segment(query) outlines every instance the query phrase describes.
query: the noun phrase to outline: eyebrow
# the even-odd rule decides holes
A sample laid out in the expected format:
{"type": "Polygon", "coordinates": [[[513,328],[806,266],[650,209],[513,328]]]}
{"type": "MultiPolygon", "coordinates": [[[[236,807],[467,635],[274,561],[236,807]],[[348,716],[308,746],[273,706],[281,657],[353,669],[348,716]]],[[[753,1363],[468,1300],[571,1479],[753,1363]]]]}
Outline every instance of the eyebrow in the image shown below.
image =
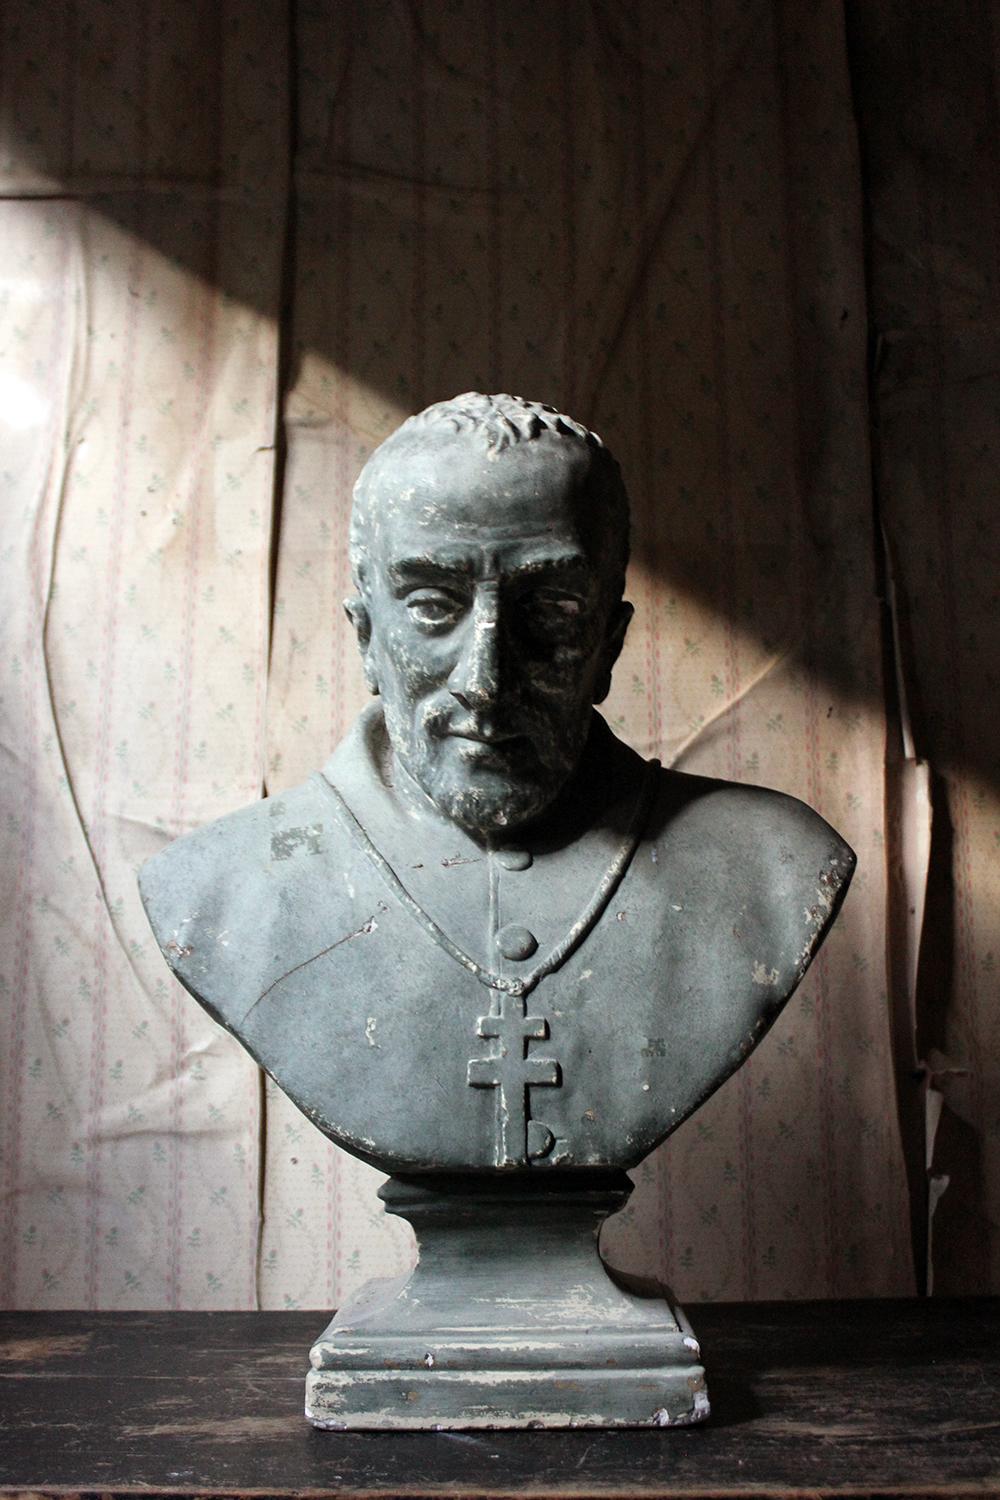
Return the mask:
{"type": "MultiPolygon", "coordinates": [[[[387,565],[386,571],[390,584],[396,588],[437,581],[444,582],[460,579],[466,581],[475,577],[477,558],[457,549],[454,554],[445,552],[434,557],[424,555],[397,559],[387,565]]],[[[581,551],[553,553],[530,559],[502,574],[502,582],[540,576],[589,575],[592,570],[591,564],[581,551]]]]}
{"type": "Polygon", "coordinates": [[[388,565],[386,571],[389,582],[395,588],[402,588],[417,583],[453,580],[457,577],[468,579],[474,574],[472,561],[458,559],[447,561],[425,557],[415,557],[395,560],[388,565]]]}

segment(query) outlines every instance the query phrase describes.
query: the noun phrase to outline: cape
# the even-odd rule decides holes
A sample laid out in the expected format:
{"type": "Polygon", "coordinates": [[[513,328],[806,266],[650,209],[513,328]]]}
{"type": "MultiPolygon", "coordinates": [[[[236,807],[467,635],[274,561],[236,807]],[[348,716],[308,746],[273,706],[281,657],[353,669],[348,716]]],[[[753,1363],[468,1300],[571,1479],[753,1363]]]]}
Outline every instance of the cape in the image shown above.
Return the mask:
{"type": "Polygon", "coordinates": [[[198,1002],[239,1040],[324,1135],[386,1172],[633,1167],[708,1097],[753,1050],[796,988],[837,912],[856,860],[838,833],[804,803],[775,791],[666,771],[624,746],[596,713],[583,763],[551,814],[536,827],[488,849],[400,792],[377,701],[364,712],[321,774],[175,841],[142,866],[139,886],[152,929],[172,971],[198,1002]]]}

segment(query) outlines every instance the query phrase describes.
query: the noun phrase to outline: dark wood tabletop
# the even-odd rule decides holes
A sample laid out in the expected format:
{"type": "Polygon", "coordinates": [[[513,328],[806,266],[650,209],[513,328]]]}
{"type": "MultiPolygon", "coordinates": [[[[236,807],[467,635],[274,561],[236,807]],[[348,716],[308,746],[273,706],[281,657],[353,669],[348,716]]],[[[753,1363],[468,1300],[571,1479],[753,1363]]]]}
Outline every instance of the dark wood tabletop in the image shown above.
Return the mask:
{"type": "Polygon", "coordinates": [[[0,1495],[122,1496],[667,1496],[1000,1496],[1000,1299],[707,1305],[687,1309],[703,1345],[713,1412],[705,1426],[675,1430],[404,1434],[319,1432],[301,1417],[307,1349],[325,1321],[322,1313],[0,1313],[0,1495]]]}

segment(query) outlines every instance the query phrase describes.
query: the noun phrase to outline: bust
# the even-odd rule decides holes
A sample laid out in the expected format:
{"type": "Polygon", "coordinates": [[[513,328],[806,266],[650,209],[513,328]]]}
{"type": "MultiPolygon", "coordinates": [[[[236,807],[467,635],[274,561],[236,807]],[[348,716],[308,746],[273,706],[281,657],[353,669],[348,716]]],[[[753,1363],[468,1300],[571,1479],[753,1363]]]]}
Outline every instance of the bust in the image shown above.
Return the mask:
{"type": "MultiPolygon", "coordinates": [[[[855,861],[844,841],[808,806],[774,791],[669,772],[626,747],[598,714],[633,611],[623,597],[628,548],[628,501],[618,466],[598,437],[553,408],[511,397],[467,394],[413,416],[372,455],[355,487],[350,550],[356,594],[347,604],[373,700],[324,768],[305,783],[181,838],[144,865],[139,884],[155,936],[180,983],[233,1033],[328,1138],[394,1176],[386,1206],[436,1223],[444,1183],[466,1224],[496,1220],[499,1202],[576,1203],[627,1191],[620,1179],[717,1088],[756,1046],[800,981],[838,909],[855,861]]],[[[354,1313],[355,1325],[386,1316],[383,1295],[354,1313]]]]}

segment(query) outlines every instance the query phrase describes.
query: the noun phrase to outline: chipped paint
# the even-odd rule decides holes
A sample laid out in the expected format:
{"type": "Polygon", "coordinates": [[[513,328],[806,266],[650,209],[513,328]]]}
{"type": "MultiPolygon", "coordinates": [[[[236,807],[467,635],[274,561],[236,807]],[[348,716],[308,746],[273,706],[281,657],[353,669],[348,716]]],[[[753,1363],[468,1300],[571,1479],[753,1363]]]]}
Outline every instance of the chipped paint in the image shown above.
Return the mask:
{"type": "Polygon", "coordinates": [[[44,1364],[53,1358],[86,1353],[92,1344],[93,1334],[87,1333],[14,1338],[0,1342],[0,1363],[44,1364]]]}
{"type": "Polygon", "coordinates": [[[120,1439],[147,1439],[157,1437],[177,1438],[182,1440],[205,1439],[218,1443],[247,1443],[262,1439],[276,1439],[287,1435],[288,1427],[287,1418],[283,1415],[272,1417],[252,1415],[237,1417],[228,1414],[217,1418],[202,1418],[151,1423],[124,1423],[117,1428],[120,1439]]]}
{"type": "Polygon", "coordinates": [[[290,859],[298,850],[310,856],[320,854],[322,849],[320,838],[323,832],[323,823],[305,825],[277,830],[270,837],[270,856],[272,861],[281,861],[290,859]]]}
{"type": "MultiPolygon", "coordinates": [[[[213,915],[187,942],[183,924],[173,933],[173,952],[209,974],[204,1003],[240,1036],[240,1024],[279,984],[286,987],[249,1025],[254,1051],[328,1136],[386,1170],[528,1166],[547,1101],[564,1132],[546,1160],[580,1167],[633,1165],[750,1051],[791,988],[784,934],[790,921],[803,971],[835,909],[842,880],[836,857],[820,870],[834,836],[807,829],[801,807],[783,822],[778,803],[754,790],[718,784],[709,797],[694,792],[660,845],[669,776],[652,761],[615,780],[614,817],[545,851],[545,877],[509,885],[546,922],[544,890],[557,882],[568,910],[576,870],[591,861],[573,925],[529,970],[512,972],[480,962],[480,934],[466,953],[448,934],[476,930],[468,895],[489,883],[457,867],[477,863],[504,828],[532,830],[581,767],[584,747],[596,742],[592,706],[604,691],[627,620],[622,609],[612,642],[608,574],[614,546],[582,550],[577,499],[550,483],[558,432],[541,412],[512,398],[458,398],[516,434],[519,422],[538,422],[546,441],[500,460],[506,449],[450,443],[446,462],[411,469],[412,448],[380,448],[359,482],[350,541],[359,597],[349,603],[370,686],[381,698],[325,772],[271,805],[263,839],[258,813],[239,814],[220,826],[219,847],[185,886],[184,857],[155,868],[172,871],[158,935],[205,889],[213,915]],[[265,882],[226,887],[221,830],[265,882]],[[605,997],[585,988],[593,968],[557,972],[571,955],[600,960],[605,997]],[[364,797],[390,792],[398,814],[390,834],[364,797]],[[368,758],[367,726],[377,725],[393,764],[368,758]],[[471,1088],[494,1090],[493,1100],[448,1092],[465,1064],[471,1088]],[[538,610],[540,644],[549,650],[520,650],[526,620],[538,610]],[[215,1000],[246,955],[231,1011],[215,1000]],[[657,1062],[655,1088],[635,1072],[636,1051],[657,1062]],[[773,881],[774,844],[787,844],[790,869],[773,881]],[[417,902],[396,873],[421,868],[417,902]],[[481,983],[477,1040],[468,1034],[478,1010],[465,1003],[481,983]],[[692,907],[665,899],[671,890],[692,891],[692,907]],[[615,1027],[599,1032],[607,1005],[616,1009],[615,1027]],[[371,1080],[384,1071],[389,1085],[378,1099],[371,1080]],[[448,824],[463,832],[441,832],[426,799],[448,824]],[[372,879],[386,899],[373,911],[372,879]]],[[[697,1341],[674,1328],[661,1337],[670,1310],[655,1297],[647,1302],[607,1286],[595,1261],[595,1213],[591,1204],[584,1237],[589,1260],[567,1251],[568,1192],[550,1207],[545,1233],[532,1240],[533,1213],[474,1215],[460,1196],[436,1205],[414,1277],[350,1310],[364,1330],[355,1343],[343,1318],[325,1342],[308,1402],[318,1426],[676,1426],[707,1414],[697,1341]],[[444,1300],[487,1323],[475,1357],[435,1324],[444,1300]]],[[[393,1182],[381,1194],[392,1213],[393,1182]]]]}

